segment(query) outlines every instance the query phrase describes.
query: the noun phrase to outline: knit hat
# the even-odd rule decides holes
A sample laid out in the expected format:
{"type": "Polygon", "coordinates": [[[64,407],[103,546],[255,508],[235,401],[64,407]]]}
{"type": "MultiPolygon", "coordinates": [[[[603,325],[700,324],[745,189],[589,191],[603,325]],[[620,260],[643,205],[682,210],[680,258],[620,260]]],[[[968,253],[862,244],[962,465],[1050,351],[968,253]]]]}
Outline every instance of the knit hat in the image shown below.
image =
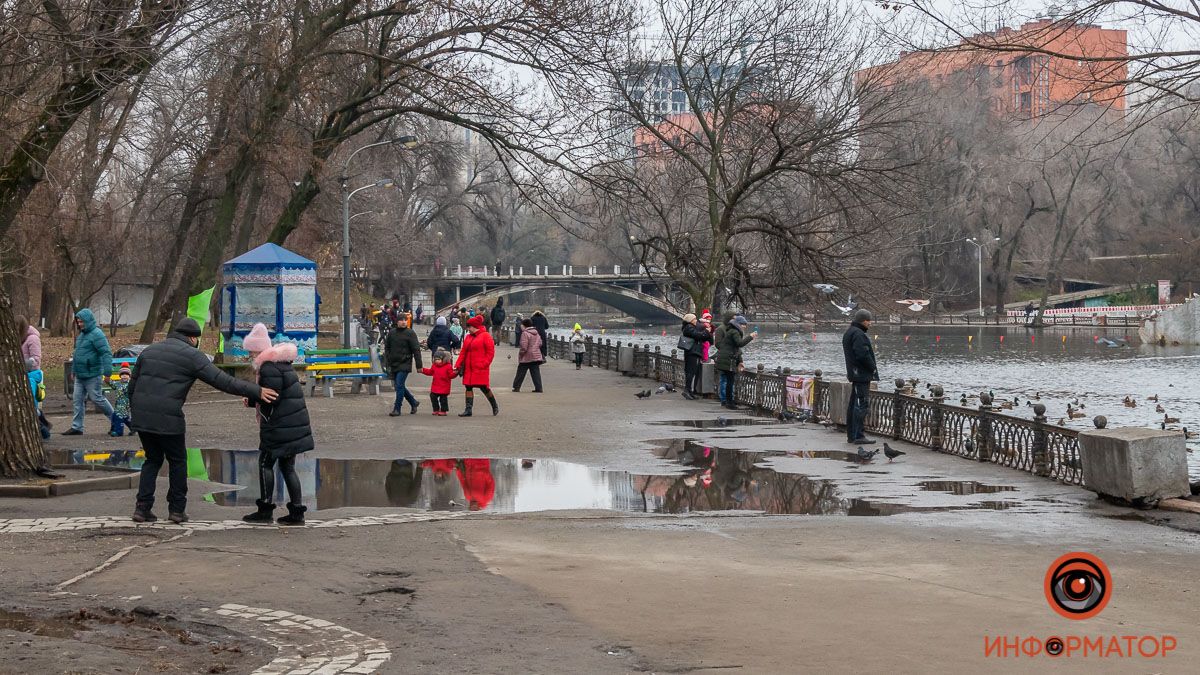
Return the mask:
{"type": "Polygon", "coordinates": [[[459,317],[456,316],[452,318],[452,321],[454,325],[459,325],[460,321],[459,317]]]}
{"type": "Polygon", "coordinates": [[[702,310],[700,315],[702,320],[707,321],[712,321],[713,316],[710,310],[706,308],[702,310]]]}
{"type": "Polygon", "coordinates": [[[270,348],[272,344],[266,326],[262,323],[256,323],[243,341],[243,348],[249,352],[263,352],[270,348]]]}
{"type": "Polygon", "coordinates": [[[872,314],[868,310],[864,309],[858,309],[853,316],[853,323],[861,323],[864,321],[872,321],[872,314]]]}
{"type": "Polygon", "coordinates": [[[582,331],[582,327],[580,323],[576,323],[573,330],[576,331],[582,331]]]}
{"type": "Polygon", "coordinates": [[[438,326],[447,326],[447,321],[444,316],[438,316],[435,323],[438,326]]]}
{"type": "Polygon", "coordinates": [[[473,326],[482,329],[484,324],[483,316],[479,315],[471,317],[468,321],[468,326],[473,326]]]}
{"type": "Polygon", "coordinates": [[[185,317],[175,325],[172,332],[176,332],[187,337],[195,337],[197,338],[201,336],[201,329],[198,323],[193,319],[189,317],[185,317]]]}
{"type": "Polygon", "coordinates": [[[748,326],[748,320],[742,315],[735,315],[731,321],[734,325],[743,326],[748,326]]]}
{"type": "Polygon", "coordinates": [[[119,375],[131,375],[132,372],[130,366],[122,366],[118,372],[119,375]]]}
{"type": "Polygon", "coordinates": [[[438,348],[434,354],[434,359],[440,359],[445,360],[449,358],[448,354],[444,348],[438,348]]]}
{"type": "Polygon", "coordinates": [[[682,318],[683,322],[687,323],[691,323],[697,320],[696,314],[692,313],[686,313],[682,318]]]}

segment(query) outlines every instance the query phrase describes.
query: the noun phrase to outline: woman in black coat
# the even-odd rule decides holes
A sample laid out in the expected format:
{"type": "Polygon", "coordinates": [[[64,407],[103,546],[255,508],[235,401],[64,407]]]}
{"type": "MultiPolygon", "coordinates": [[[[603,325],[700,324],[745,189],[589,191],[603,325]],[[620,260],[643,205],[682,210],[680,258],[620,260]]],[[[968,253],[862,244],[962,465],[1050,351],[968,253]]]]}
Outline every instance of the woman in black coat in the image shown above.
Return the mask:
{"type": "Polygon", "coordinates": [[[295,469],[295,455],[314,449],[310,420],[305,401],[303,389],[292,365],[297,357],[297,347],[288,342],[272,346],[264,325],[260,334],[256,334],[261,324],[257,324],[242,344],[253,356],[260,386],[270,388],[278,392],[278,397],[272,404],[258,403],[256,409],[260,430],[259,467],[260,499],[256,500],[257,511],[242,518],[246,523],[270,523],[276,505],[271,501],[275,492],[275,468],[277,464],[284,479],[289,499],[287,506],[288,514],[276,520],[281,525],[303,525],[306,508],[302,502],[301,485],[295,469]]]}
{"type": "Polygon", "coordinates": [[[691,342],[684,351],[685,377],[685,384],[682,394],[684,398],[691,400],[700,395],[701,377],[701,364],[704,344],[711,341],[711,336],[704,328],[699,325],[695,314],[689,313],[683,317],[683,321],[681,329],[680,346],[686,341],[691,342]]]}

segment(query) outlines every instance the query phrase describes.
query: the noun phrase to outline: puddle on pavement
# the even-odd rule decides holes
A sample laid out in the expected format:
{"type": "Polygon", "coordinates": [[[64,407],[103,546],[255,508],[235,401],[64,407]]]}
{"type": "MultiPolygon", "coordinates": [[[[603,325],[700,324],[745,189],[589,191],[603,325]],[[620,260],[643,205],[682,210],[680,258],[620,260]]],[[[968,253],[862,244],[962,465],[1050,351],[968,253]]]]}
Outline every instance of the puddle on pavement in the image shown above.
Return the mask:
{"type": "MultiPolygon", "coordinates": [[[[296,463],[306,504],[312,511],[351,507],[401,507],[437,511],[476,511],[511,513],[572,509],[594,509],[642,513],[683,513],[734,510],[758,511],[770,514],[878,516],[917,512],[967,510],[1000,510],[1019,505],[1015,502],[995,501],[933,506],[893,503],[900,499],[848,498],[842,494],[840,481],[780,472],[762,462],[797,453],[744,451],[715,447],[682,438],[658,442],[651,451],[663,464],[661,473],[633,473],[553,460],[501,458],[419,458],[388,460],[327,459],[300,454],[296,463]]],[[[224,507],[253,508],[258,497],[257,450],[189,449],[189,477],[240,486],[244,489],[214,493],[204,498],[224,507]]],[[[61,452],[53,459],[58,463],[97,462],[139,468],[143,458],[136,452],[95,453],[61,452]]],[[[862,466],[852,453],[815,452],[798,454],[849,460],[862,466]]],[[[286,502],[283,479],[277,478],[276,504],[286,502]]]]}
{"type": "Polygon", "coordinates": [[[68,621],[55,617],[39,618],[20,612],[0,609],[0,629],[47,637],[66,638],[72,638],[78,630],[84,629],[68,621]]]}
{"type": "Polygon", "coordinates": [[[957,495],[967,495],[993,493],[1017,490],[1012,486],[988,485],[973,481],[926,480],[918,484],[921,490],[941,492],[957,495]]]}
{"type": "Polygon", "coordinates": [[[746,426],[768,426],[777,425],[776,421],[741,417],[720,417],[713,419],[677,420],[649,422],[654,426],[668,426],[683,427],[695,430],[714,431],[729,429],[733,431],[733,427],[746,426]]]}

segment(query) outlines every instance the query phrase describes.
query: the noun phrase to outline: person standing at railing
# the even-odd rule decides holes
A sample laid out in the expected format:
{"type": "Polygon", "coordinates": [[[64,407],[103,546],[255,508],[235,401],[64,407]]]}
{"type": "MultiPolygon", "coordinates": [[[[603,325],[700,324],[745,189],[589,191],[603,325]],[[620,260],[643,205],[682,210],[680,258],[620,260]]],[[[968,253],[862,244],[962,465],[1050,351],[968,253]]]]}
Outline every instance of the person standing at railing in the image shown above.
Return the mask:
{"type": "Polygon", "coordinates": [[[700,326],[697,316],[691,312],[684,316],[677,347],[683,351],[685,369],[684,388],[681,395],[686,399],[693,400],[699,395],[701,364],[706,345],[711,338],[708,332],[700,326]]]}
{"type": "Polygon", "coordinates": [[[847,427],[848,443],[857,445],[872,444],[877,441],[865,436],[865,420],[869,410],[869,400],[870,382],[879,380],[876,358],[870,338],[867,332],[872,322],[872,315],[868,310],[859,309],[854,313],[852,323],[844,335],[842,342],[847,371],[847,377],[852,386],[847,406],[847,427]]]}
{"type": "Polygon", "coordinates": [[[583,361],[586,351],[586,343],[582,328],[580,324],[576,322],[570,339],[571,347],[575,365],[577,370],[581,370],[583,361]]]}
{"type": "Polygon", "coordinates": [[[714,364],[720,375],[720,388],[723,393],[722,406],[732,410],[737,410],[736,395],[736,382],[738,374],[744,370],[742,349],[757,337],[756,331],[747,336],[743,334],[749,323],[743,315],[735,315],[725,327],[714,364]]]}

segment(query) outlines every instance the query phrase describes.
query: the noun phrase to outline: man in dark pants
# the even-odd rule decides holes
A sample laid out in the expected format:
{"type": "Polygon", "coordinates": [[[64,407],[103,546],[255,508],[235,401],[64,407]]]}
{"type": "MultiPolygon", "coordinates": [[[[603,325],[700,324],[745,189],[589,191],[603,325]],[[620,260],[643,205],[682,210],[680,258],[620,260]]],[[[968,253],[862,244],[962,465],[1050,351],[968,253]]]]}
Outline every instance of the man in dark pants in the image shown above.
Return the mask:
{"type": "Polygon", "coordinates": [[[269,403],[277,399],[277,392],[248,381],[237,379],[217,368],[197,347],[201,331],[195,320],[186,317],[177,324],[164,341],[149,346],[138,356],[128,385],[131,413],[130,427],[138,433],[145,453],[133,517],[133,522],[151,522],[158,519],[152,512],[157,476],[164,460],[168,463],[169,489],[167,495],[169,518],[174,523],[186,522],[187,464],[185,437],[186,426],[182,407],[193,384],[198,379],[221,391],[253,400],[269,403]]]}
{"type": "Polygon", "coordinates": [[[870,382],[879,380],[873,346],[867,332],[872,322],[872,314],[864,309],[857,309],[853,317],[853,322],[844,335],[842,341],[847,370],[847,378],[853,385],[847,408],[847,431],[849,443],[858,445],[875,443],[876,441],[865,436],[864,425],[869,408],[869,398],[870,382]]]}

